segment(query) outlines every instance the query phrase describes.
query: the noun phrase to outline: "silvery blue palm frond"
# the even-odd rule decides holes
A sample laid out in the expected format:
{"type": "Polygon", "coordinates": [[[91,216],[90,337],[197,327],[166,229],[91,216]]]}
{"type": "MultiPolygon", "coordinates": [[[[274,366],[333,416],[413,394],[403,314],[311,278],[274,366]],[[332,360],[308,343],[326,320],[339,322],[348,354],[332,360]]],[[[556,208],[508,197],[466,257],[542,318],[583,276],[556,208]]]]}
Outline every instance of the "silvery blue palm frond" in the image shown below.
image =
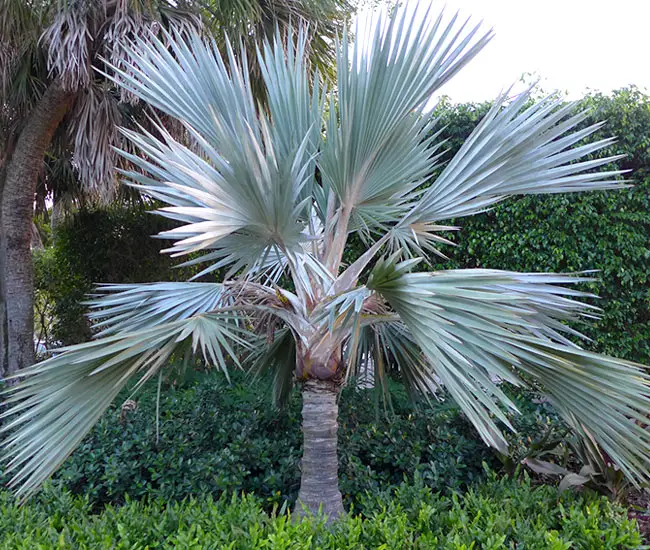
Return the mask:
{"type": "Polygon", "coordinates": [[[132,62],[127,73],[116,71],[132,93],[184,122],[193,147],[178,143],[162,126],[158,128],[160,138],[150,133],[123,131],[145,156],[141,157],[122,152],[139,170],[124,174],[142,191],[168,204],[159,213],[185,224],[160,235],[175,242],[168,252],[179,256],[204,250],[214,269],[227,265],[253,272],[260,269],[258,258],[276,259],[272,267],[283,267],[282,260],[303,253],[304,231],[312,205],[315,159],[321,127],[321,102],[318,89],[310,86],[304,59],[305,35],[287,52],[278,44],[274,49],[268,46],[260,57],[269,92],[269,113],[258,111],[246,74],[246,60],[238,60],[229,46],[229,64],[225,63],[215,44],[193,33],[186,43],[171,35],[136,40],[132,45],[132,62]]]}
{"type": "Polygon", "coordinates": [[[215,312],[228,308],[234,302],[234,296],[226,294],[226,287],[219,283],[164,282],[144,284],[106,284],[98,286],[92,300],[86,304],[92,309],[89,317],[94,323],[94,328],[102,330],[96,337],[101,337],[116,333],[134,331],[187,318],[196,315],[215,312]]]}
{"type": "Polygon", "coordinates": [[[469,20],[457,26],[458,16],[444,23],[442,13],[437,17],[417,17],[417,11],[400,10],[389,20],[378,19],[370,43],[355,42],[351,46],[347,35],[343,35],[337,61],[337,96],[331,100],[326,126],[326,137],[319,160],[324,186],[335,195],[340,213],[339,228],[345,233],[350,218],[354,228],[367,231],[398,220],[409,194],[431,176],[440,143],[436,144],[435,122],[421,116],[422,109],[433,93],[472,59],[492,38],[492,32],[479,34],[480,24],[468,28],[469,20]]]}
{"type": "Polygon", "coordinates": [[[642,365],[585,351],[567,339],[565,334],[578,335],[563,322],[592,316],[596,308],[576,299],[590,295],[559,285],[590,281],[583,274],[568,275],[510,272],[478,269],[420,273],[409,272],[418,261],[396,262],[394,257],[379,261],[366,285],[380,294],[396,312],[426,357],[431,380],[438,378],[463,409],[487,443],[505,452],[506,443],[495,420],[512,429],[502,410],[502,406],[515,410],[514,405],[500,388],[498,382],[507,381],[517,385],[522,383],[517,373],[524,373],[539,381],[566,420],[578,430],[588,430],[625,473],[635,479],[645,479],[649,475],[647,458],[650,451],[650,434],[633,421],[642,419],[649,409],[650,377],[642,365]]]}
{"type": "Polygon", "coordinates": [[[617,162],[622,155],[593,157],[595,153],[612,145],[616,139],[610,138],[588,143],[582,142],[604,125],[600,123],[580,129],[580,124],[588,117],[588,112],[577,110],[577,103],[567,103],[555,93],[535,103],[531,99],[532,87],[508,102],[507,93],[502,94],[453,158],[429,187],[412,201],[410,212],[399,222],[395,237],[404,239],[401,244],[422,245],[435,238],[435,232],[426,230],[426,224],[480,213],[496,203],[512,195],[548,194],[625,188],[625,182],[618,177],[625,172],[617,169],[593,171],[617,162]]]}
{"type": "Polygon", "coordinates": [[[117,334],[58,350],[57,355],[20,372],[20,377],[26,377],[25,381],[5,391],[5,403],[11,407],[0,416],[4,421],[1,431],[3,435],[3,459],[7,464],[6,473],[15,472],[8,485],[17,488],[18,495],[27,496],[35,491],[69,455],[132,377],[139,376],[141,385],[166,365],[174,351],[190,349],[227,372],[227,356],[237,365],[237,357],[232,344],[247,345],[240,328],[232,324],[232,319],[215,314],[204,314],[160,324],[156,326],[117,334]]]}

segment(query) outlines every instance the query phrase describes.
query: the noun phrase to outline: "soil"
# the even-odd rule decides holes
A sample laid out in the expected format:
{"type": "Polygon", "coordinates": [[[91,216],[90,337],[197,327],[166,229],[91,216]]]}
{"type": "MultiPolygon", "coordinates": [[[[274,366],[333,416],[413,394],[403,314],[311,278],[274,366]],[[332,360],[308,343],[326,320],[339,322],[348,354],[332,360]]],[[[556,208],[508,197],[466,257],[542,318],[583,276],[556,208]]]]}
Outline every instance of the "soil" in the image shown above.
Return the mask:
{"type": "Polygon", "coordinates": [[[650,493],[646,490],[639,491],[633,491],[629,494],[627,499],[629,508],[628,511],[628,518],[636,520],[645,543],[650,543],[650,493]]]}

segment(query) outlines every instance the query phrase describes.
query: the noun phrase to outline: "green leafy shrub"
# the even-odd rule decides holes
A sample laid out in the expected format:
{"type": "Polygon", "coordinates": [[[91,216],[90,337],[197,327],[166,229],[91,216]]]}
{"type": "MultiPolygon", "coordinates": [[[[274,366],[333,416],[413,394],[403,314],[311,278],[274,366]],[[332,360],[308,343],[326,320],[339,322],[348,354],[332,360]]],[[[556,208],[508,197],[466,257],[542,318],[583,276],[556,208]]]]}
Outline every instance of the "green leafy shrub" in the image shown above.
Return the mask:
{"type": "Polygon", "coordinates": [[[164,241],[150,238],[155,234],[171,227],[168,220],[146,212],[151,206],[116,206],[109,208],[83,209],[66,218],[55,230],[53,246],[34,252],[35,287],[37,296],[37,320],[39,316],[38,306],[49,311],[50,323],[47,343],[58,342],[69,344],[85,341],[91,337],[91,328],[84,316],[87,308],[82,304],[96,283],[109,282],[122,283],[173,280],[182,275],[178,270],[172,270],[173,263],[169,256],[159,253],[166,245],[164,241]]]}
{"type": "Polygon", "coordinates": [[[463,495],[439,496],[420,484],[402,485],[389,493],[369,500],[363,514],[351,513],[329,528],[319,518],[307,518],[297,522],[280,511],[268,515],[254,496],[223,496],[217,501],[208,496],[171,504],[161,499],[150,502],[129,501],[122,507],[107,506],[99,515],[93,515],[88,500],[50,487],[21,509],[6,492],[0,495],[0,547],[14,550],[62,548],[94,549],[98,548],[253,549],[349,549],[370,548],[393,549],[485,549],[526,548],[559,550],[572,548],[590,550],[639,548],[641,540],[636,524],[628,520],[624,509],[590,493],[583,495],[565,494],[559,498],[551,487],[532,487],[529,481],[497,480],[493,475],[488,482],[476,486],[463,495]]]}
{"type": "MultiPolygon", "coordinates": [[[[158,497],[168,500],[233,491],[253,492],[265,502],[267,509],[286,500],[293,503],[299,487],[301,446],[300,425],[300,394],[296,391],[285,411],[279,411],[272,406],[265,380],[252,383],[235,372],[232,386],[218,373],[197,374],[198,382],[166,387],[161,396],[159,442],[156,442],[155,407],[155,385],[138,396],[138,410],[122,415],[120,405],[129,394],[124,394],[56,474],[55,482],[78,494],[85,494],[96,508],[106,503],[123,503],[126,498],[158,497]]],[[[357,503],[367,491],[372,494],[418,476],[432,489],[445,492],[461,489],[484,476],[482,461],[496,467],[499,463],[493,452],[482,443],[456,406],[441,402],[426,410],[414,411],[408,403],[405,392],[399,393],[393,403],[394,412],[386,413],[375,405],[373,391],[348,389],[341,396],[339,441],[341,488],[348,504],[357,503]]]]}
{"type": "Polygon", "coordinates": [[[33,251],[35,294],[35,310],[36,332],[41,343],[49,348],[57,342],[68,344],[86,341],[91,337],[90,327],[84,316],[85,308],[81,302],[85,299],[87,294],[92,288],[87,279],[78,271],[73,270],[68,264],[67,259],[60,254],[54,247],[33,251]]]}

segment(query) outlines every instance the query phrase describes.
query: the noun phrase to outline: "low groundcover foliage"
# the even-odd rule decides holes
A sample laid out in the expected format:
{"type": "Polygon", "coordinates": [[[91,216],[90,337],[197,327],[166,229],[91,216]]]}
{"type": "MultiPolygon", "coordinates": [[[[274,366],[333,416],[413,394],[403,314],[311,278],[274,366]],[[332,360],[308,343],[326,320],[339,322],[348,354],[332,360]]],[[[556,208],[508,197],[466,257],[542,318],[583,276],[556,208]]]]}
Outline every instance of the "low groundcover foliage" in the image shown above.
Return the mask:
{"type": "Polygon", "coordinates": [[[329,528],[321,519],[309,517],[296,522],[281,510],[267,515],[256,497],[249,495],[225,495],[217,500],[207,497],[174,503],[129,501],[122,507],[110,507],[93,516],[88,500],[48,487],[39,497],[21,509],[7,492],[0,495],[0,548],[23,549],[75,548],[84,549],[109,548],[242,549],[357,549],[361,548],[410,549],[528,548],[535,549],[624,549],[639,548],[641,540],[635,523],[627,519],[624,510],[606,499],[589,493],[584,495],[565,494],[559,498],[555,490],[549,486],[533,487],[528,480],[520,482],[491,476],[487,482],[472,489],[462,496],[442,497],[419,485],[401,485],[388,499],[374,498],[364,514],[351,513],[329,528]]]}
{"type": "MultiPolygon", "coordinates": [[[[267,389],[269,380],[263,378],[254,383],[243,374],[234,373],[231,385],[217,372],[196,374],[184,373],[198,379],[182,383],[182,373],[173,373],[169,381],[164,383],[160,403],[159,437],[156,441],[156,384],[152,385],[136,396],[137,410],[122,415],[121,405],[131,393],[126,390],[55,476],[55,483],[75,494],[87,496],[95,512],[106,504],[122,504],[127,499],[156,498],[179,500],[197,495],[219,497],[224,491],[254,493],[267,511],[288,501],[292,506],[299,489],[301,448],[300,419],[301,399],[297,392],[282,411],[272,405],[267,389]]],[[[366,493],[377,495],[417,476],[434,491],[464,490],[468,485],[484,478],[483,462],[496,470],[500,465],[495,453],[481,443],[456,404],[448,400],[414,410],[400,384],[391,383],[394,387],[390,409],[377,402],[375,390],[347,388],[341,395],[339,439],[341,486],[344,500],[358,511],[362,510],[366,493]]],[[[524,413],[518,419],[519,437],[538,438],[546,423],[548,404],[535,405],[525,395],[514,397],[524,413]]]]}

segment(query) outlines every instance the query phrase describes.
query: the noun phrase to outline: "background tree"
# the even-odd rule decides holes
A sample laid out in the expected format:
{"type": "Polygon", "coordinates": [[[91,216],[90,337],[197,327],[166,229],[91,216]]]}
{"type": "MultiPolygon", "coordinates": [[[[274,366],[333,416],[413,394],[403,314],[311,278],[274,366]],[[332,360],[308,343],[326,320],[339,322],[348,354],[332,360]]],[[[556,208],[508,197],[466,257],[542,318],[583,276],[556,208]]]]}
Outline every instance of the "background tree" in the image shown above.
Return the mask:
{"type": "Polygon", "coordinates": [[[364,0],[259,0],[253,1],[195,0],[195,4],[222,51],[225,46],[225,37],[229,37],[236,46],[241,45],[246,53],[253,91],[255,97],[264,97],[265,88],[257,58],[257,49],[264,39],[274,35],[277,26],[283,35],[291,27],[297,28],[302,25],[307,36],[306,53],[311,66],[325,76],[331,79],[335,76],[335,41],[358,6],[364,0]]]}
{"type": "Polygon", "coordinates": [[[186,43],[178,37],[135,39],[124,67],[115,77],[130,92],[181,121],[200,151],[185,147],[160,125],[154,133],[124,131],[144,156],[124,155],[141,170],[129,173],[133,185],[167,205],[157,212],[182,224],[160,235],[175,242],[167,251],[175,255],[201,254],[187,264],[208,263],[202,274],[228,266],[224,283],[170,283],[101,285],[92,315],[104,331],[92,342],[74,346],[26,371],[27,379],[9,392],[4,456],[20,494],[30,495],[72,451],[125,384],[137,374],[143,384],[167,365],[172,354],[199,353],[227,373],[229,363],[241,364],[242,350],[249,369],[273,371],[277,398],[286,396],[296,380],[302,387],[304,441],[299,504],[334,517],[343,511],[337,476],[337,396],[342,385],[362,367],[374,369],[377,386],[384,386],[386,366],[394,364],[412,392],[429,396],[442,383],[487,444],[507,452],[501,426],[512,427],[503,409],[517,410],[498,382],[540,386],[573,430],[596,441],[631,480],[649,478],[650,434],[641,424],[650,412],[649,377],[643,366],[583,350],[570,339],[581,335],[564,323],[591,317],[596,308],[579,300],[590,295],[564,286],[588,280],[587,274],[522,273],[484,269],[413,272],[415,265],[435,252],[447,227],[439,222],[476,214],[509,196],[620,188],[619,171],[591,172],[617,158],[584,159],[613,141],[583,142],[602,125],[577,128],[587,115],[553,95],[531,104],[529,91],[511,99],[501,96],[429,188],[420,188],[436,170],[440,147],[434,121],[420,115],[432,93],[470,61],[492,37],[474,28],[442,23],[442,17],[417,20],[401,11],[389,21],[378,21],[372,43],[349,46],[345,33],[337,57],[336,95],[328,99],[305,63],[306,34],[284,45],[279,35],[259,58],[269,108],[260,110],[254,99],[249,72],[230,50],[225,62],[216,43],[206,43],[194,33],[186,43]],[[357,233],[368,242],[369,249],[349,266],[341,262],[349,235],[357,233]],[[382,249],[392,253],[376,258],[382,249]]]}
{"type": "MultiPolygon", "coordinates": [[[[134,117],[146,123],[136,97],[94,71],[93,67],[105,68],[104,59],[117,68],[123,67],[123,40],[172,27],[181,32],[204,25],[222,36],[225,29],[252,50],[267,30],[276,26],[285,33],[291,25],[308,24],[310,29],[310,57],[314,64],[327,70],[334,36],[350,13],[351,6],[346,0],[310,1],[219,2],[211,0],[164,1],[142,0],[0,0],[0,52],[2,151],[0,167],[0,376],[33,363],[33,277],[30,252],[31,223],[36,191],[41,191],[36,204],[43,206],[43,195],[53,191],[54,197],[72,191],[108,201],[115,191],[115,168],[118,158],[113,148],[121,140],[116,127],[130,123],[134,117]]],[[[168,120],[167,128],[174,130],[168,120]]]]}
{"type": "Polygon", "coordinates": [[[10,373],[33,363],[33,278],[30,249],[30,239],[37,181],[44,172],[44,157],[56,135],[59,152],[69,152],[75,175],[86,192],[106,197],[115,189],[114,168],[117,158],[112,148],[117,142],[117,124],[121,122],[120,102],[135,100],[114,89],[110,83],[94,72],[92,67],[102,55],[119,65],[121,43],[125,37],[157,31],[159,27],[173,24],[182,28],[189,20],[189,14],[171,3],[140,0],[89,0],[48,1],[1,0],[0,9],[0,37],[2,48],[0,59],[3,153],[0,176],[0,304],[0,373],[10,373]]]}

